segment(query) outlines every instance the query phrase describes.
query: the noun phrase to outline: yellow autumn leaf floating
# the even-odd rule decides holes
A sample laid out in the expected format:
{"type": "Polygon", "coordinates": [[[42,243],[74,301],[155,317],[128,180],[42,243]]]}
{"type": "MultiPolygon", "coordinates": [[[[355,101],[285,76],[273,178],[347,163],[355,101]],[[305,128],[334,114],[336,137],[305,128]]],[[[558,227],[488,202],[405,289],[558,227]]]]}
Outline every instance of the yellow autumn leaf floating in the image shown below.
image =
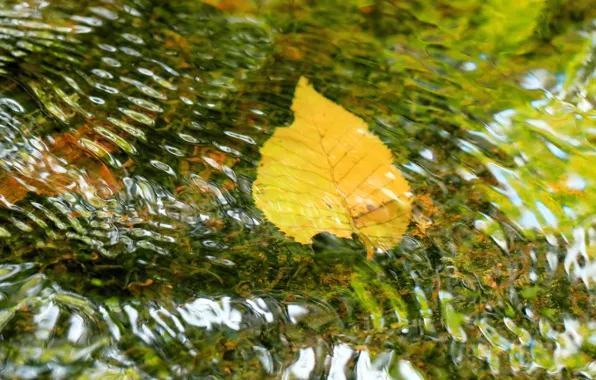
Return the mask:
{"type": "Polygon", "coordinates": [[[312,237],[321,232],[327,232],[342,238],[351,238],[355,233],[367,247],[367,257],[371,259],[376,249],[390,249],[400,241],[407,227],[411,211],[408,183],[394,166],[392,153],[376,136],[371,133],[363,120],[319,94],[308,82],[307,78],[301,77],[296,88],[292,108],[295,120],[291,126],[277,129],[261,149],[262,158],[253,188],[256,204],[270,221],[286,234],[302,244],[312,243],[312,237]]]}

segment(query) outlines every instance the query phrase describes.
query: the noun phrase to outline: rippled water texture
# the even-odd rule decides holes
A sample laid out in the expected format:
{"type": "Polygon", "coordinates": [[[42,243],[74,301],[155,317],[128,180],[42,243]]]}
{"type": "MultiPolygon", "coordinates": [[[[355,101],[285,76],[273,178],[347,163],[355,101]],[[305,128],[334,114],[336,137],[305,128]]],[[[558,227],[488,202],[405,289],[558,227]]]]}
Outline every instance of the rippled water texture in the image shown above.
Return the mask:
{"type": "Polygon", "coordinates": [[[239,378],[327,379],[541,377],[596,377],[596,189],[596,101],[594,1],[582,1],[236,1],[160,0],[3,1],[0,9],[0,377],[26,379],[239,378]],[[412,219],[400,245],[369,260],[362,242],[319,234],[312,245],[297,244],[264,219],[251,194],[261,147],[277,128],[292,124],[291,99],[300,76],[307,77],[319,93],[368,122],[369,129],[389,147],[413,194],[412,219]]]}

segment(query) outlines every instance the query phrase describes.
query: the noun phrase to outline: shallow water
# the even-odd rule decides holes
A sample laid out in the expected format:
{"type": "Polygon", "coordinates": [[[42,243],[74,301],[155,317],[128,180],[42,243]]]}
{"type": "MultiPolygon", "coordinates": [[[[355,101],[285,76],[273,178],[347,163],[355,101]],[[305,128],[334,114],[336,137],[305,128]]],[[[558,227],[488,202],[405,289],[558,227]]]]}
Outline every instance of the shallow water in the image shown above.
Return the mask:
{"type": "Polygon", "coordinates": [[[594,2],[546,2],[531,6],[509,1],[366,2],[320,1],[147,1],[54,1],[0,2],[0,330],[0,378],[322,378],[337,379],[406,378],[567,377],[596,376],[596,311],[594,297],[596,274],[596,114],[594,2]],[[409,183],[414,197],[411,224],[399,245],[368,260],[361,242],[319,234],[312,245],[297,244],[264,219],[251,194],[261,147],[277,128],[292,124],[291,101],[299,77],[306,76],[320,93],[363,119],[395,155],[395,163],[409,183]]]}

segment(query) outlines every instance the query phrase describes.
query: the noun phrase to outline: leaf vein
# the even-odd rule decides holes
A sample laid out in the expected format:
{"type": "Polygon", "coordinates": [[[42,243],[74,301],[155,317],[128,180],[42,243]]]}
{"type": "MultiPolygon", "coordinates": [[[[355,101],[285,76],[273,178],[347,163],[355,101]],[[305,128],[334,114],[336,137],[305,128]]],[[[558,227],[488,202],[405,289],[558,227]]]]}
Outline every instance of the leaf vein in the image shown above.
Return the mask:
{"type": "Polygon", "coordinates": [[[364,183],[376,173],[376,171],[385,166],[385,163],[380,163],[372,172],[371,170],[370,174],[366,177],[359,183],[354,188],[350,193],[346,195],[346,198],[349,198],[353,193],[357,191],[360,186],[364,183]]]}
{"type": "Polygon", "coordinates": [[[305,208],[315,209],[322,212],[323,213],[327,212],[329,213],[341,215],[345,215],[345,213],[340,212],[329,209],[326,209],[319,206],[301,203],[301,202],[286,200],[275,200],[276,205],[277,204],[281,204],[285,203],[296,204],[301,206],[305,208]]]}
{"type": "MultiPolygon", "coordinates": [[[[312,162],[308,160],[302,155],[288,148],[283,146],[283,144],[277,144],[279,145],[283,148],[289,153],[291,153],[295,155],[299,158],[306,162],[310,165],[314,166],[323,170],[328,170],[328,168],[324,166],[321,166],[312,162]]],[[[280,162],[282,161],[280,160],[274,160],[280,162]]],[[[269,157],[270,159],[272,158],[270,157],[269,157]]]]}
{"type": "MultiPolygon", "coordinates": [[[[292,141],[304,146],[313,152],[320,155],[324,155],[321,152],[313,148],[305,142],[298,139],[287,136],[282,136],[284,137],[277,137],[281,140],[288,141],[292,141]]],[[[283,143],[282,146],[283,148],[283,143]]]]}
{"type": "MultiPolygon", "coordinates": [[[[293,176],[285,174],[275,174],[261,173],[260,176],[276,178],[283,177],[292,179],[303,182],[308,185],[315,187],[320,186],[319,184],[315,184],[311,182],[307,182],[293,176]]],[[[324,179],[333,184],[335,183],[331,180],[327,178],[324,179]]]]}
{"type": "Polygon", "coordinates": [[[337,183],[340,184],[357,165],[365,158],[366,158],[366,155],[362,156],[361,156],[350,168],[338,181],[337,183]]]}
{"type": "Polygon", "coordinates": [[[267,188],[277,190],[283,193],[304,194],[306,194],[311,195],[313,192],[318,191],[330,196],[335,196],[334,194],[329,192],[326,190],[319,188],[314,188],[310,191],[302,191],[290,190],[276,186],[274,186],[267,184],[267,188]]]}
{"type": "Polygon", "coordinates": [[[329,181],[330,179],[324,175],[313,170],[308,169],[304,168],[295,167],[293,166],[287,165],[282,162],[278,160],[275,160],[278,162],[283,165],[283,167],[288,169],[293,170],[301,171],[313,174],[314,175],[316,175],[324,179],[329,181]]]}
{"type": "Polygon", "coordinates": [[[407,211],[404,212],[399,214],[385,221],[381,222],[375,222],[363,225],[360,227],[358,228],[363,229],[365,229],[369,227],[380,225],[384,225],[389,223],[396,219],[400,218],[408,213],[407,212],[407,211]]]}

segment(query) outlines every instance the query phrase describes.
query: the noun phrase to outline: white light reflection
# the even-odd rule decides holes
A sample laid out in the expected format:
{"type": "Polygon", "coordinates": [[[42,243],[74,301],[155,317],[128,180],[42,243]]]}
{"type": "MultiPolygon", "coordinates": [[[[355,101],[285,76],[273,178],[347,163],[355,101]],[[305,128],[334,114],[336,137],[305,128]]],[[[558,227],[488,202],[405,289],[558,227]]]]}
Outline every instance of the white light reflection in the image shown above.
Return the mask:
{"type": "Polygon", "coordinates": [[[303,306],[296,304],[290,304],[287,306],[287,310],[289,317],[290,321],[294,324],[298,323],[299,319],[309,313],[308,309],[303,306]]]}
{"type": "Polygon", "coordinates": [[[390,365],[393,360],[394,354],[393,352],[386,352],[380,353],[372,362],[368,350],[362,350],[359,354],[355,370],[357,379],[368,380],[390,380],[394,379],[390,376],[389,371],[390,365]]]}
{"type": "Polygon", "coordinates": [[[242,320],[242,316],[241,312],[231,306],[231,301],[230,297],[223,297],[219,303],[209,299],[200,298],[177,309],[181,317],[189,324],[198,327],[205,327],[208,331],[212,329],[214,325],[224,325],[233,330],[239,330],[242,320]]]}
{"type": "Polygon", "coordinates": [[[310,378],[311,373],[315,367],[315,353],[312,347],[308,347],[300,350],[299,357],[297,361],[285,370],[283,377],[284,380],[288,380],[293,378],[302,380],[306,380],[310,378]]]}
{"type": "Polygon", "coordinates": [[[350,348],[347,344],[342,343],[335,346],[331,358],[331,363],[328,375],[328,380],[347,380],[345,370],[349,361],[352,357],[355,351],[350,348]]]}

